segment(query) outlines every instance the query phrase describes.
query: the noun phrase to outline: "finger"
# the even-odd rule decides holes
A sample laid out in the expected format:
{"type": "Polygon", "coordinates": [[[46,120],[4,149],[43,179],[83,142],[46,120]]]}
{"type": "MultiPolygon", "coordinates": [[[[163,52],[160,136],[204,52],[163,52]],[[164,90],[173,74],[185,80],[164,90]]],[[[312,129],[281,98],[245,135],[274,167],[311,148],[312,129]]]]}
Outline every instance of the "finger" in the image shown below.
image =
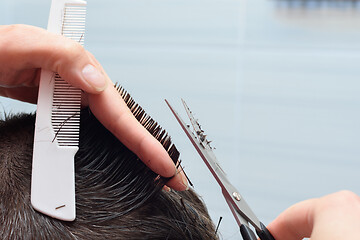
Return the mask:
{"type": "Polygon", "coordinates": [[[19,100],[25,102],[32,103],[36,104],[37,100],[38,91],[38,87],[22,87],[8,88],[0,87],[0,96],[7,97],[13,99],[19,100]]]}
{"type": "MultiPolygon", "coordinates": [[[[0,59],[1,66],[0,72],[4,72],[4,69],[10,69],[13,71],[20,71],[26,69],[40,68],[58,72],[62,78],[74,86],[82,89],[89,94],[89,104],[97,118],[117,137],[131,150],[139,156],[152,170],[165,177],[171,177],[175,175],[175,166],[162,145],[141,126],[133,116],[115,89],[111,87],[105,88],[108,84],[112,85],[111,81],[107,78],[100,65],[83,49],[81,45],[62,36],[52,34],[42,29],[30,26],[23,25],[1,26],[0,28],[1,34],[5,34],[8,37],[0,39],[0,46],[3,50],[0,59]]],[[[14,86],[37,86],[39,83],[33,80],[28,82],[1,82],[2,85],[14,86]]],[[[177,175],[174,179],[180,179],[177,175]]]]}
{"type": "Polygon", "coordinates": [[[276,218],[273,222],[268,225],[268,229],[276,240],[300,240],[306,237],[310,237],[313,227],[314,213],[314,209],[317,199],[310,199],[312,200],[307,200],[294,205],[286,210],[276,218]]]}
{"type": "MultiPolygon", "coordinates": [[[[188,182],[186,177],[183,171],[178,169],[176,174],[167,182],[167,185],[175,190],[180,190],[178,191],[187,190],[189,187],[188,182]]],[[[87,52],[88,56],[94,61],[104,74],[111,83],[109,84],[113,84],[100,64],[90,52],[87,52]]],[[[152,167],[148,164],[147,164],[151,169],[161,175],[161,169],[160,172],[153,167],[152,167]]],[[[136,119],[137,124],[138,126],[139,124],[141,128],[143,128],[138,122],[136,119]]],[[[126,109],[128,112],[128,108],[126,105],[126,109]]],[[[161,151],[163,151],[163,147],[161,147],[161,151]]],[[[146,160],[142,160],[145,162],[146,164],[146,160]]],[[[116,94],[119,95],[118,91],[116,94]]],[[[123,102],[122,97],[121,100],[123,102]]],[[[133,116],[131,112],[131,116],[133,116]]],[[[167,152],[166,155],[168,156],[167,152]]],[[[151,138],[153,138],[152,135],[151,138]]]]}
{"type": "Polygon", "coordinates": [[[360,223],[360,198],[355,194],[349,191],[341,191],[323,197],[319,199],[315,213],[314,228],[311,237],[312,240],[327,239],[327,240],[350,239],[357,239],[360,234],[359,221],[360,223]]]}
{"type": "MultiPolygon", "coordinates": [[[[17,71],[25,69],[41,68],[57,72],[68,82],[72,85],[80,88],[89,93],[97,93],[103,91],[106,87],[107,82],[105,76],[98,67],[98,63],[94,62],[88,55],[84,49],[80,44],[65,37],[50,33],[43,29],[31,26],[21,25],[12,25],[10,26],[1,26],[0,33],[5,34],[6,38],[1,38],[0,45],[2,49],[2,53],[0,57],[0,63],[2,63],[0,70],[12,69],[13,71],[17,71]]],[[[38,82],[31,81],[29,82],[6,82],[1,84],[13,85],[34,86],[38,85],[38,82]]]]}
{"type": "MultiPolygon", "coordinates": [[[[164,148],[135,118],[121,97],[117,90],[113,87],[109,87],[99,94],[89,94],[88,97],[89,105],[92,111],[99,121],[144,162],[150,169],[164,177],[171,177],[175,175],[174,179],[167,186],[172,187],[177,190],[185,190],[186,186],[182,186],[182,175],[176,175],[176,169],[173,162],[164,148]]],[[[108,86],[112,84],[109,78],[108,86]]]]}
{"type": "Polygon", "coordinates": [[[169,186],[175,190],[181,191],[186,190],[190,189],[189,188],[188,182],[186,177],[183,171],[178,171],[178,173],[165,184],[168,186],[169,186]]]}

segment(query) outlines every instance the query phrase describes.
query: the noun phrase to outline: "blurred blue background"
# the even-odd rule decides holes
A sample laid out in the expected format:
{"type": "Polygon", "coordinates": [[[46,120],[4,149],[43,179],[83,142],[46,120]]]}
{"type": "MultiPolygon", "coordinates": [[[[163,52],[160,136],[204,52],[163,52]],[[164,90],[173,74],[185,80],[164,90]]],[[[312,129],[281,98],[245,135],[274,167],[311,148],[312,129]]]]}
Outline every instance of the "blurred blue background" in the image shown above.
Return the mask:
{"type": "MultiPolygon", "coordinates": [[[[180,151],[185,170],[194,184],[196,190],[203,198],[215,223],[220,216],[224,217],[220,227],[221,239],[240,239],[239,230],[214,179],[175,120],[164,102],[165,97],[185,118],[180,99],[184,97],[216,148],[215,153],[229,177],[261,220],[267,224],[286,208],[301,200],[320,196],[343,189],[348,189],[360,194],[359,170],[360,100],[360,1],[214,0],[135,0],[103,1],[88,0],[85,47],[96,56],[114,82],[120,82],[145,109],[151,115],[168,130],[180,151]]],[[[50,1],[38,0],[1,0],[0,5],[0,24],[24,23],[46,28],[50,1]]],[[[35,111],[35,106],[0,98],[2,112],[35,111]]]]}

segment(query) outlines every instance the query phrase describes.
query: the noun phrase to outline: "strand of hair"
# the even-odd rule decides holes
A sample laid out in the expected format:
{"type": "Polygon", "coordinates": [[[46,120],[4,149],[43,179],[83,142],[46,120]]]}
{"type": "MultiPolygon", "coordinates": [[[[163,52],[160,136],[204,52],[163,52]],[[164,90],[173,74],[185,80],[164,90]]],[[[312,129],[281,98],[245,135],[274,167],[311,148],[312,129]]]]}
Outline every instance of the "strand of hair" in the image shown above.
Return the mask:
{"type": "Polygon", "coordinates": [[[221,215],[220,217],[215,231],[215,234],[217,234],[219,227],[223,217],[221,215]]]}

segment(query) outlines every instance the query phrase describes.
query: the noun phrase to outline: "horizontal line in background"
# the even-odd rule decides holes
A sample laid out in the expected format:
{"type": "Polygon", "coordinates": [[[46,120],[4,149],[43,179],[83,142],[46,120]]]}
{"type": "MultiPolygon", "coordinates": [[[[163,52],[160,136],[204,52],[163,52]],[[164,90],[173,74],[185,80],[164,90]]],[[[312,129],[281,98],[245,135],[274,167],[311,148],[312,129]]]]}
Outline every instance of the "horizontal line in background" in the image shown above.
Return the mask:
{"type": "MultiPolygon", "coordinates": [[[[176,50],[181,49],[186,49],[191,50],[196,49],[201,50],[222,51],[232,51],[237,48],[241,47],[241,45],[234,42],[224,43],[180,43],[172,42],[174,43],[162,42],[156,42],[151,43],[128,41],[120,41],[116,43],[116,49],[132,49],[137,50],[144,49],[172,49],[176,50]]],[[[87,36],[87,41],[92,41],[92,45],[96,48],[96,44],[103,45],[101,50],[108,48],[114,48],[114,45],[109,44],[105,43],[100,40],[99,41],[95,41],[91,39],[87,36]]]]}
{"type": "MultiPolygon", "coordinates": [[[[341,158],[342,161],[349,163],[356,161],[357,163],[357,157],[360,153],[359,149],[352,147],[347,147],[335,145],[327,144],[329,145],[320,143],[316,145],[296,142],[297,143],[292,143],[288,141],[277,141],[273,139],[271,141],[267,141],[258,139],[254,139],[243,137],[238,141],[240,148],[241,153],[249,152],[253,155],[257,154],[269,156],[271,155],[276,156],[287,156],[291,155],[293,160],[297,160],[301,159],[302,162],[308,161],[312,162],[316,157],[317,161],[323,160],[325,162],[327,162],[333,158],[341,158]],[[304,156],[309,156],[309,158],[305,158],[304,156]],[[352,156],[352,161],[350,156],[352,156]]],[[[288,161],[290,158],[278,157],[284,161],[288,161]]]]}
{"type": "Polygon", "coordinates": [[[336,45],[316,44],[301,45],[291,44],[267,44],[257,43],[255,44],[251,42],[244,41],[244,43],[242,43],[238,44],[239,49],[242,50],[268,51],[287,50],[301,51],[316,52],[330,52],[328,53],[335,52],[341,52],[356,55],[360,55],[360,44],[357,46],[336,45]]]}
{"type": "MultiPolygon", "coordinates": [[[[215,52],[219,52],[238,51],[239,53],[243,51],[273,52],[282,51],[292,51],[312,54],[317,53],[336,53],[360,56],[360,43],[359,46],[333,45],[320,45],[312,44],[306,45],[284,44],[271,44],[253,43],[245,41],[236,43],[235,42],[227,43],[187,43],[171,42],[173,43],[165,42],[137,42],[121,41],[121,40],[116,43],[116,49],[132,50],[139,51],[158,49],[161,50],[172,50],[176,51],[181,50],[193,50],[215,52]]],[[[95,41],[87,36],[88,45],[90,41],[92,48],[97,48],[96,44],[102,45],[101,49],[106,51],[106,48],[112,49],[115,47],[110,43],[106,43],[99,41],[95,41]]]]}
{"type": "Polygon", "coordinates": [[[252,104],[267,105],[286,106],[294,108],[297,107],[302,107],[311,109],[315,108],[319,108],[324,110],[327,109],[338,109],[343,111],[347,111],[357,109],[360,103],[360,97],[357,99],[341,99],[334,97],[329,96],[329,97],[316,98],[312,97],[296,97],[286,96],[282,97],[274,96],[266,96],[262,94],[257,95],[255,94],[251,95],[244,93],[240,93],[239,101],[243,104],[252,104]]]}

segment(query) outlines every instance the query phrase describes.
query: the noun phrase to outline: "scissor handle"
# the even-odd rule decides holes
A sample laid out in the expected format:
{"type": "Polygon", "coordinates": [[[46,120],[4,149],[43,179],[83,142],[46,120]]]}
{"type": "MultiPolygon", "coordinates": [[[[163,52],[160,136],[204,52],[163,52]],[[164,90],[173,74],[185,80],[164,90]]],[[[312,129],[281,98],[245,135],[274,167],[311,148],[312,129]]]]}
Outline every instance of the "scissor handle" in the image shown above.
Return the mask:
{"type": "Polygon", "coordinates": [[[257,234],[261,240],[275,240],[275,239],[271,234],[264,224],[261,222],[260,221],[261,231],[257,230],[257,234]]]}
{"type": "Polygon", "coordinates": [[[254,233],[247,225],[243,224],[240,226],[240,230],[243,240],[257,240],[257,238],[254,233]]]}
{"type": "MultiPolygon", "coordinates": [[[[257,238],[254,233],[247,225],[243,224],[240,226],[240,230],[243,240],[257,240],[257,238]]],[[[260,222],[261,229],[259,232],[258,230],[256,231],[258,236],[259,236],[260,240],[275,240],[274,238],[263,223],[260,222]]]]}

